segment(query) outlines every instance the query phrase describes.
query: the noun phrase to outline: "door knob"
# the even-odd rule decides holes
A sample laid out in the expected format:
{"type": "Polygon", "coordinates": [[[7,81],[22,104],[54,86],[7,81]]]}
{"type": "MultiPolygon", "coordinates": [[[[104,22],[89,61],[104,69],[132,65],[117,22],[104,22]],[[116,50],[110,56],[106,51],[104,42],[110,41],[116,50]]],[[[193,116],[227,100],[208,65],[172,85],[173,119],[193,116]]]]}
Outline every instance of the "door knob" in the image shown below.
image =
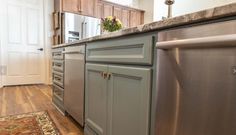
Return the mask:
{"type": "Polygon", "coordinates": [[[43,51],[43,48],[40,48],[36,50],[43,51]]]}

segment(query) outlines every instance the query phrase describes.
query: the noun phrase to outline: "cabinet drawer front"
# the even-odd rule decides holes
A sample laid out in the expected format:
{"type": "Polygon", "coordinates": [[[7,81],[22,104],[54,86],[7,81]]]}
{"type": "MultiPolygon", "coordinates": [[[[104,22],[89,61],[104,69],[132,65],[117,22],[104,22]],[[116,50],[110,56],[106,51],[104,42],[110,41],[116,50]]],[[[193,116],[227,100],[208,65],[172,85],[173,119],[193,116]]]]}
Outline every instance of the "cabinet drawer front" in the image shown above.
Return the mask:
{"type": "Polygon", "coordinates": [[[53,87],[53,96],[57,97],[62,103],[64,99],[64,90],[58,86],[54,84],[53,87]]]}
{"type": "Polygon", "coordinates": [[[133,64],[152,65],[152,60],[154,41],[154,37],[150,35],[146,36],[138,36],[126,38],[113,39],[104,41],[100,41],[89,43],[88,42],[87,49],[86,60],[92,62],[101,62],[116,63],[133,64]]]}
{"type": "Polygon", "coordinates": [[[63,88],[64,86],[64,76],[60,74],[58,74],[55,72],[53,72],[53,83],[63,88]]]}
{"type": "Polygon", "coordinates": [[[63,72],[64,70],[64,61],[60,60],[55,60],[54,59],[53,64],[52,66],[54,71],[59,71],[63,72]]]}
{"type": "Polygon", "coordinates": [[[53,60],[64,60],[64,54],[61,52],[65,49],[64,48],[61,48],[57,49],[53,49],[52,52],[52,56],[53,60]]]}

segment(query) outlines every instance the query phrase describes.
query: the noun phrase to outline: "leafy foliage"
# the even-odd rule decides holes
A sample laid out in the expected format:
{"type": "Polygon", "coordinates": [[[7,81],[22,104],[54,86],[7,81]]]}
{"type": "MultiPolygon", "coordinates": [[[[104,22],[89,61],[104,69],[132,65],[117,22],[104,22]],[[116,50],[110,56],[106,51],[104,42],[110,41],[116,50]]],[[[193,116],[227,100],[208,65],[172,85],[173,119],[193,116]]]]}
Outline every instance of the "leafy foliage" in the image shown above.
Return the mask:
{"type": "Polygon", "coordinates": [[[102,25],[103,29],[107,31],[112,32],[122,29],[123,26],[121,21],[117,18],[114,16],[109,16],[105,18],[102,18],[102,25]]]}

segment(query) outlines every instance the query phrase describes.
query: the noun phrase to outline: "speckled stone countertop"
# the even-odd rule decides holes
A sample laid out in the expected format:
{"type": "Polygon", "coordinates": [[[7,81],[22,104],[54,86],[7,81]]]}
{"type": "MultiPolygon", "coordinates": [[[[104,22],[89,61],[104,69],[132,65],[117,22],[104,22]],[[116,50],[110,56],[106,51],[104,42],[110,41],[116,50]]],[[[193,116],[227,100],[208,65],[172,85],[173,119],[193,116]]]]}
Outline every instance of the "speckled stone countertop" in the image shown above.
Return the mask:
{"type": "Polygon", "coordinates": [[[69,46],[77,44],[81,44],[83,43],[95,41],[99,40],[103,40],[128,35],[142,33],[154,31],[162,29],[160,30],[162,30],[167,28],[190,24],[200,22],[209,21],[207,20],[217,19],[225,17],[236,16],[236,3],[231,3],[233,4],[230,4],[201,11],[184,15],[175,17],[160,21],[150,23],[134,27],[123,29],[119,31],[106,34],[102,34],[102,35],[89,38],[78,41],[71,43],[57,45],[52,47],[53,48],[57,48],[69,46]]]}

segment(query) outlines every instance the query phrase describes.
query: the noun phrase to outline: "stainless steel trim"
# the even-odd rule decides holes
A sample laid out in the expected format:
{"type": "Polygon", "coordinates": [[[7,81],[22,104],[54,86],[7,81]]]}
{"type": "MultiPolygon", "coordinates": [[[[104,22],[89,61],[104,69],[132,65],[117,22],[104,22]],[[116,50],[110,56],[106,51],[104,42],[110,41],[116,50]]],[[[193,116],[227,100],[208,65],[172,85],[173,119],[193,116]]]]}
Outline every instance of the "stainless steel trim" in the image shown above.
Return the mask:
{"type": "Polygon", "coordinates": [[[81,32],[81,37],[83,40],[84,36],[84,33],[83,35],[84,31],[84,21],[83,23],[82,21],[81,26],[82,24],[81,29],[82,27],[81,32]]]}
{"type": "Polygon", "coordinates": [[[229,35],[224,35],[208,37],[198,38],[186,39],[180,40],[166,41],[162,42],[158,42],[156,43],[156,47],[159,49],[163,49],[180,48],[185,48],[202,47],[221,47],[232,46],[236,46],[236,34],[233,34],[229,35]]]}
{"type": "Polygon", "coordinates": [[[54,60],[58,59],[59,60],[63,60],[64,58],[64,54],[63,56],[62,51],[58,51],[56,52],[52,52],[52,59],[54,60]]]}
{"type": "Polygon", "coordinates": [[[65,75],[64,86],[65,90],[64,95],[64,105],[66,112],[72,116],[81,126],[84,126],[84,87],[85,69],[84,71],[85,65],[85,57],[84,53],[82,53],[85,49],[85,45],[80,45],[82,46],[65,47],[65,52],[69,52],[65,54],[65,75]]]}
{"type": "Polygon", "coordinates": [[[236,110],[235,106],[236,102],[236,91],[235,87],[236,77],[235,73],[236,61],[236,19],[230,21],[220,22],[189,27],[175,29],[163,31],[158,33],[156,68],[156,77],[155,90],[152,97],[152,118],[151,135],[236,135],[236,130],[234,130],[236,125],[236,110]]]}
{"type": "Polygon", "coordinates": [[[84,26],[85,28],[85,33],[84,33],[86,38],[87,34],[87,23],[86,21],[84,26]]]}
{"type": "Polygon", "coordinates": [[[64,61],[62,60],[53,60],[53,67],[52,67],[54,71],[59,71],[63,72],[64,70],[64,61]]]}
{"type": "Polygon", "coordinates": [[[54,84],[53,87],[53,96],[57,97],[62,103],[64,100],[64,90],[58,86],[54,84]]]}
{"type": "Polygon", "coordinates": [[[175,40],[189,39],[196,38],[210,37],[214,36],[227,35],[236,34],[236,20],[231,20],[229,21],[219,22],[215,23],[200,25],[196,25],[182,28],[178,28],[166,30],[158,32],[158,42],[170,41],[175,40]]]}
{"type": "Polygon", "coordinates": [[[63,80],[64,77],[57,74],[53,74],[53,83],[54,83],[60,86],[60,87],[64,87],[64,78],[63,80]]]}
{"type": "Polygon", "coordinates": [[[64,74],[60,72],[54,70],[53,73],[54,74],[61,76],[65,75],[64,74]]]}
{"type": "Polygon", "coordinates": [[[64,89],[59,86],[55,84],[53,84],[53,88],[54,87],[64,92],[64,89]]]}
{"type": "Polygon", "coordinates": [[[64,51],[61,53],[66,54],[85,54],[83,52],[79,51],[64,51]]]}

